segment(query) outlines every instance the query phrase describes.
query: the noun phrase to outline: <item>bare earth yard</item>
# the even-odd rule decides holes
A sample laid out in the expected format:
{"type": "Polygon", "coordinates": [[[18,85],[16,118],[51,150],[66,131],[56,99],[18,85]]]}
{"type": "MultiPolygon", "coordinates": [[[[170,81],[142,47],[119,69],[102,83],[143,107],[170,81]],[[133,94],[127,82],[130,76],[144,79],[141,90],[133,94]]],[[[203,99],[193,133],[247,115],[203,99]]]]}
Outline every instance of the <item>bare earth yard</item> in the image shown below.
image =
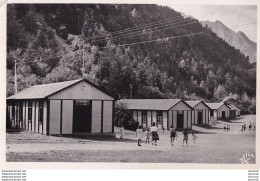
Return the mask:
{"type": "Polygon", "coordinates": [[[193,126],[198,138],[194,144],[190,137],[188,147],[182,145],[182,136],[179,136],[173,147],[170,144],[169,131],[165,131],[164,135],[160,130],[160,139],[157,146],[144,143],[144,139],[141,147],[137,147],[135,132],[125,130],[124,139],[119,139],[118,130],[119,129],[115,128],[116,137],[106,136],[65,137],[53,136],[49,136],[33,133],[27,131],[17,132],[7,132],[6,137],[6,161],[11,162],[121,162],[160,163],[242,163],[241,158],[248,152],[247,163],[255,164],[255,143],[256,139],[254,130],[248,131],[249,122],[254,123],[256,119],[255,115],[248,115],[228,122],[222,121],[218,121],[214,127],[207,126],[205,127],[193,126]],[[223,124],[231,125],[231,132],[223,132],[223,124]],[[240,133],[241,125],[247,123],[247,129],[245,133],[240,133]]]}

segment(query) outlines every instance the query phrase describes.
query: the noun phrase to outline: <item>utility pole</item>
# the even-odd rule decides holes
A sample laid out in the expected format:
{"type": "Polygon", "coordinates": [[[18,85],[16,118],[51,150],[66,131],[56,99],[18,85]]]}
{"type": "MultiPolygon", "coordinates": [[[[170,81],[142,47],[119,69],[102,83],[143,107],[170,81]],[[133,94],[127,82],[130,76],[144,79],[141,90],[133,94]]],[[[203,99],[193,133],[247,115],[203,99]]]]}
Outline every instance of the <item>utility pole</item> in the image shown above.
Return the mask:
{"type": "Polygon", "coordinates": [[[16,95],[17,93],[17,77],[16,72],[17,66],[17,62],[15,59],[15,64],[14,77],[14,87],[15,91],[14,89],[16,95]]]}
{"type": "Polygon", "coordinates": [[[132,100],[132,84],[130,84],[130,97],[132,100]]]}
{"type": "Polygon", "coordinates": [[[85,58],[84,45],[83,48],[83,63],[82,72],[82,76],[84,79],[84,73],[85,67],[84,63],[85,65],[85,58]]]}

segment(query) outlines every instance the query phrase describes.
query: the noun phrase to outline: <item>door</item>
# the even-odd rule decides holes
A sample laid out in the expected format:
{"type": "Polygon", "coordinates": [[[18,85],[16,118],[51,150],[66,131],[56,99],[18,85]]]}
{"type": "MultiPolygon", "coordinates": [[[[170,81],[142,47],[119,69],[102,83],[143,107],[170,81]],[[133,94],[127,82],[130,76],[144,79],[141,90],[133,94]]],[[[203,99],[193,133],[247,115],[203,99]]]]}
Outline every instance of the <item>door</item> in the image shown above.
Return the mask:
{"type": "Polygon", "coordinates": [[[222,119],[225,119],[225,111],[222,111],[222,119]]]}
{"type": "Polygon", "coordinates": [[[92,108],[91,101],[89,100],[74,100],[73,107],[73,132],[85,132],[90,133],[91,131],[91,116],[92,108]]]}
{"type": "Polygon", "coordinates": [[[198,124],[202,124],[203,122],[203,113],[204,112],[200,111],[198,113],[198,124]]]}
{"type": "Polygon", "coordinates": [[[183,114],[179,114],[178,112],[177,117],[177,128],[181,128],[185,127],[183,126],[184,122],[184,118],[183,114]]]}

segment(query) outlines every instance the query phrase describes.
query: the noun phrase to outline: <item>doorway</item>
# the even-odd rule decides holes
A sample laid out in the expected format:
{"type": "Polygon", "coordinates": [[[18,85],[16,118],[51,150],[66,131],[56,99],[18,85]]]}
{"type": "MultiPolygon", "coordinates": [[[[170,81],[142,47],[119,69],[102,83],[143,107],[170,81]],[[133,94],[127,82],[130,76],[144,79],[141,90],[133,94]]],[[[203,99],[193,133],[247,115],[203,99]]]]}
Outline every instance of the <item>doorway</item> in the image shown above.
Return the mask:
{"type": "Polygon", "coordinates": [[[198,113],[198,124],[202,124],[203,122],[203,113],[204,112],[200,111],[198,113]]]}
{"type": "Polygon", "coordinates": [[[178,113],[177,116],[177,128],[183,128],[184,127],[183,123],[184,125],[184,118],[183,114],[178,113]]]}
{"type": "Polygon", "coordinates": [[[222,119],[225,119],[225,111],[222,111],[222,119]]]}
{"type": "Polygon", "coordinates": [[[73,132],[82,132],[91,133],[91,117],[92,108],[91,101],[89,100],[74,100],[73,105],[73,132]]]}

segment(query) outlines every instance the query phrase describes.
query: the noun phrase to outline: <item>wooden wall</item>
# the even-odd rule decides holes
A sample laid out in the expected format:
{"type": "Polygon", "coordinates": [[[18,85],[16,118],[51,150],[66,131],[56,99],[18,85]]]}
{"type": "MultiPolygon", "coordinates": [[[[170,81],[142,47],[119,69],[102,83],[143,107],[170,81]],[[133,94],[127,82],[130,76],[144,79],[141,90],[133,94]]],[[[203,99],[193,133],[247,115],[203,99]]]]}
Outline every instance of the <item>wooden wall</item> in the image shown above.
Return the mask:
{"type": "Polygon", "coordinates": [[[114,98],[113,98],[85,82],[80,82],[57,93],[49,97],[49,99],[80,99],[97,100],[114,100],[114,98]]]}

